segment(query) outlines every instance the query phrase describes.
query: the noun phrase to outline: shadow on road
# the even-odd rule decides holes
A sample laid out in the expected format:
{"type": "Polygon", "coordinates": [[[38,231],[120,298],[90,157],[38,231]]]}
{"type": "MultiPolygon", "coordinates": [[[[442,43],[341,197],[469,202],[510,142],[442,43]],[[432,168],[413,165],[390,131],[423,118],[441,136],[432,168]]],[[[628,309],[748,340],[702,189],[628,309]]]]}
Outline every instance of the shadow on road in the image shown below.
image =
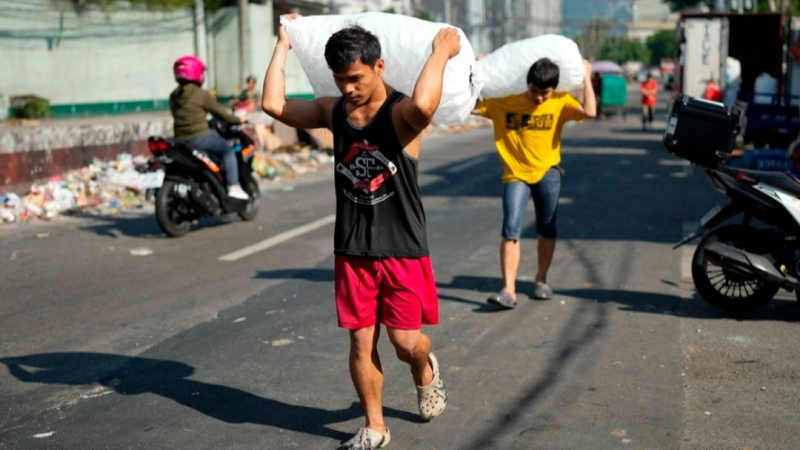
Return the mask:
{"type": "MultiPolygon", "coordinates": [[[[75,386],[99,384],[125,396],[151,393],[163,397],[215,419],[231,424],[248,423],[257,424],[339,440],[349,439],[350,434],[331,429],[327,425],[348,421],[364,416],[360,406],[355,402],[345,409],[332,411],[318,408],[295,405],[261,397],[235,388],[187,379],[195,372],[194,368],[182,362],[97,353],[63,352],[4,358],[0,360],[18,380],[28,383],[58,384],[75,386]]],[[[385,407],[383,412],[387,416],[416,423],[421,420],[414,414],[385,407]]]]}
{"type": "MultiPolygon", "coordinates": [[[[285,269],[269,271],[261,271],[257,272],[254,278],[258,279],[281,280],[299,280],[315,282],[326,282],[333,283],[334,279],[334,273],[332,269],[313,268],[307,269],[298,268],[296,269],[285,269]]],[[[477,306],[473,311],[478,313],[497,312],[498,309],[484,302],[467,299],[445,294],[439,292],[439,300],[477,306]]],[[[488,284],[499,286],[495,290],[499,290],[500,282],[499,278],[495,280],[486,278],[488,284]]],[[[450,288],[453,286],[437,283],[437,288],[442,289],[450,288]]],[[[492,292],[490,289],[485,292],[492,292]]]]}
{"type": "MultiPolygon", "coordinates": [[[[518,436],[547,426],[547,420],[542,421],[540,414],[534,415],[536,407],[544,401],[563,377],[562,373],[575,363],[581,366],[578,370],[585,370],[587,366],[596,364],[596,356],[589,351],[588,347],[601,336],[607,326],[608,309],[589,304],[584,304],[575,309],[568,320],[571,324],[583,323],[589,325],[580,327],[564,327],[553,341],[558,344],[552,359],[541,371],[541,375],[525,389],[520,391],[513,402],[503,405],[503,413],[494,417],[489,427],[481,432],[467,448],[483,449],[490,448],[508,448],[512,446],[502,446],[511,431],[519,428],[522,421],[529,425],[533,422],[537,425],[518,433],[513,431],[513,437],[515,444],[518,436]]],[[[578,397],[563,397],[558,400],[560,408],[576,401],[578,397]]]]}
{"type": "Polygon", "coordinates": [[[256,273],[254,279],[285,280],[302,280],[316,282],[328,282],[333,283],[334,279],[334,274],[333,269],[315,268],[289,268],[269,271],[260,271],[256,273]]]}
{"type": "MultiPolygon", "coordinates": [[[[159,239],[167,237],[160,229],[153,214],[141,215],[137,214],[103,215],[95,215],[83,213],[78,213],[73,216],[88,219],[95,223],[80,228],[82,230],[92,232],[100,236],[115,238],[122,236],[141,238],[148,238],[159,239]]],[[[237,221],[236,215],[202,218],[192,226],[192,232],[204,229],[211,229],[237,221]]]]}
{"type": "MultiPolygon", "coordinates": [[[[556,290],[556,297],[570,297],[605,304],[619,304],[622,311],[671,315],[679,317],[685,317],[709,319],[735,319],[741,321],[759,321],[763,320],[793,322],[800,322],[800,309],[795,301],[776,299],[767,306],[752,313],[736,315],[727,314],[712,307],[697,295],[692,299],[685,299],[675,295],[660,293],[644,292],[619,289],[586,288],[586,289],[556,290]]],[[[489,293],[499,290],[503,285],[499,278],[475,276],[457,276],[448,284],[438,283],[439,288],[471,290],[489,293]]],[[[535,283],[531,281],[517,280],[517,292],[524,294],[532,294],[536,289],[535,283]]],[[[440,296],[441,299],[469,304],[479,304],[471,300],[440,296]]]]}
{"type": "MultiPolygon", "coordinates": [[[[562,150],[565,155],[569,154],[569,150],[573,148],[587,148],[596,149],[599,153],[604,149],[637,149],[647,151],[658,151],[652,138],[642,139],[624,139],[602,138],[582,138],[572,137],[562,139],[562,150]]],[[[636,134],[643,134],[640,129],[636,134]]]]}

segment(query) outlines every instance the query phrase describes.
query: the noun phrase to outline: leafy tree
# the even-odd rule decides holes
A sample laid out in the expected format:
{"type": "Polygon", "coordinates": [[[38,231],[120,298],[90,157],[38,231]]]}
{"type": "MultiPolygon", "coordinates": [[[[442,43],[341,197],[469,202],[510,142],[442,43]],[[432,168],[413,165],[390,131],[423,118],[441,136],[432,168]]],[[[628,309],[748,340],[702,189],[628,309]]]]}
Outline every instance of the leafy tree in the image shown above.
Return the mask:
{"type": "Polygon", "coordinates": [[[585,32],[576,38],[576,42],[585,58],[592,60],[597,60],[600,56],[600,51],[605,41],[611,37],[611,28],[610,24],[601,20],[593,20],[587,27],[585,32]]]}
{"type": "Polygon", "coordinates": [[[415,13],[416,18],[432,22],[436,22],[436,19],[432,14],[427,11],[420,9],[418,9],[415,13]]]}
{"type": "Polygon", "coordinates": [[[617,63],[622,64],[628,61],[637,61],[646,62],[650,60],[650,52],[644,44],[637,40],[617,37],[612,37],[604,41],[599,52],[599,59],[612,61],[617,63]]]}
{"type": "Polygon", "coordinates": [[[662,30],[651,36],[646,39],[646,46],[650,53],[650,65],[658,65],[662,58],[670,58],[675,56],[675,30],[662,30]]]}

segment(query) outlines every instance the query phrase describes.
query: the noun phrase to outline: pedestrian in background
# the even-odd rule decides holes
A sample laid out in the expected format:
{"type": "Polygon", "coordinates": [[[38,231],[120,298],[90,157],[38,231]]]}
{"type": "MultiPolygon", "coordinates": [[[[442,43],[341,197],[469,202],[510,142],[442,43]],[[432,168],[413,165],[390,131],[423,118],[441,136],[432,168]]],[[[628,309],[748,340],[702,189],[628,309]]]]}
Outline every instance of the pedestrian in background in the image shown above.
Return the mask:
{"type": "Polygon", "coordinates": [[[652,74],[648,73],[645,80],[641,84],[640,89],[642,96],[642,130],[647,130],[649,126],[652,130],[652,123],[654,120],[654,111],[657,104],[658,84],[653,78],[652,74]]]}
{"type": "Polygon", "coordinates": [[[274,120],[260,109],[262,97],[257,87],[255,76],[251,75],[245,80],[247,85],[237,97],[233,100],[233,111],[236,116],[246,118],[248,122],[253,128],[255,132],[262,150],[270,150],[269,145],[274,139],[271,127],[273,126],[274,120]]]}

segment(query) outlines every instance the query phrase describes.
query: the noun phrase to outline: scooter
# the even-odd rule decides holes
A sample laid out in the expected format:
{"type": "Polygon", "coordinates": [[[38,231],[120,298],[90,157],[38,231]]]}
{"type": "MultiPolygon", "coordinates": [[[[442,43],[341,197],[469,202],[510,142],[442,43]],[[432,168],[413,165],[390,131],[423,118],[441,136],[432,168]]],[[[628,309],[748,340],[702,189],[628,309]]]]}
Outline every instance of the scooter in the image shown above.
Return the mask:
{"type": "Polygon", "coordinates": [[[155,201],[156,219],[161,230],[171,237],[181,237],[189,232],[193,222],[204,217],[236,213],[245,221],[254,220],[258,214],[260,199],[259,187],[250,165],[258,145],[255,137],[247,130],[238,126],[229,126],[213,118],[208,124],[216,130],[231,144],[236,154],[240,184],[249,197],[246,201],[228,197],[221,157],[215,154],[191,148],[180,142],[154,135],[148,139],[149,149],[154,157],[149,164],[149,176],[151,180],[145,182],[147,188],[155,189],[155,201]]]}
{"type": "Polygon", "coordinates": [[[691,267],[693,280],[699,294],[712,305],[725,312],[740,313],[753,311],[770,302],[781,288],[794,292],[800,301],[800,198],[800,182],[788,173],[721,168],[706,170],[707,177],[714,188],[729,197],[730,203],[724,207],[716,206],[700,220],[700,227],[677,244],[675,249],[702,236],[693,257],[691,267]],[[741,217],[741,223],[725,224],[737,216],[741,217]]]}

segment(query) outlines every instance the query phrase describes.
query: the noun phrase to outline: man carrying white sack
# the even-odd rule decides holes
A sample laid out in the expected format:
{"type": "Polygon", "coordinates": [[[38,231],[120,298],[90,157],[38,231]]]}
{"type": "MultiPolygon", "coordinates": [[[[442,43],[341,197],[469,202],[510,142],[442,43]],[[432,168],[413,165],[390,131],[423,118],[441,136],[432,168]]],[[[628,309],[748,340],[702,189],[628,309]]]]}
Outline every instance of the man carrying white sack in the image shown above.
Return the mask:
{"type": "Polygon", "coordinates": [[[427,245],[425,217],[417,179],[417,159],[420,153],[421,133],[430,123],[441,99],[444,70],[448,60],[460,52],[460,37],[453,27],[440,31],[433,40],[432,51],[409,97],[384,84],[382,76],[385,66],[378,38],[361,27],[353,26],[334,33],[327,42],[324,55],[342,97],[323,97],[310,101],[285,98],[285,67],[287,54],[291,47],[286,30],[281,27],[277,44],[265,78],[263,108],[272,117],[294,128],[328,128],[334,132],[335,183],[337,207],[334,241],[335,251],[335,298],[339,326],[350,331],[350,373],[366,417],[366,424],[341,449],[367,450],[386,447],[390,440],[389,429],[385,426],[382,409],[383,374],[377,344],[382,323],[399,359],[409,364],[417,391],[420,414],[423,420],[430,420],[444,412],[447,399],[437,360],[431,351],[431,340],[421,332],[421,326],[438,324],[438,297],[427,245]]]}
{"type": "Polygon", "coordinates": [[[491,295],[486,301],[502,308],[512,309],[517,305],[516,278],[521,256],[520,240],[524,214],[528,200],[532,196],[535,205],[538,242],[538,268],[535,279],[536,285],[534,297],[541,300],[552,299],[553,290],[548,283],[547,274],[554,255],[557,235],[556,222],[562,172],[559,166],[561,159],[560,148],[563,125],[569,121],[579,121],[596,116],[596,99],[591,81],[591,64],[585,60],[584,99],[583,105],[567,93],[554,93],[559,81],[559,67],[549,59],[541,59],[532,65],[528,72],[526,92],[498,99],[485,99],[478,102],[475,112],[492,120],[497,151],[504,167],[502,179],[504,185],[502,238],[500,248],[500,258],[504,287],[499,293],[491,295]]]}

